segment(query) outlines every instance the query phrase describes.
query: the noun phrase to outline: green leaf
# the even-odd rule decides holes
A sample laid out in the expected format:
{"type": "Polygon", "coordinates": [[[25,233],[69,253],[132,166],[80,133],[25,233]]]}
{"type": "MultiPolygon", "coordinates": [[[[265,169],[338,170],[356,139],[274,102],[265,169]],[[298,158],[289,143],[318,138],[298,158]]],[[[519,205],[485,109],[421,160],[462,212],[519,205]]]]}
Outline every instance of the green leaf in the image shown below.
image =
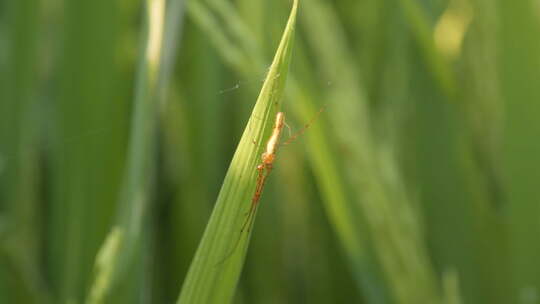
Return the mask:
{"type": "Polygon", "coordinates": [[[256,168],[260,161],[260,156],[274,122],[274,118],[280,106],[288,72],[291,53],[298,1],[295,1],[281,41],[251,116],[234,156],[217,199],[216,205],[189,270],[177,303],[227,303],[231,301],[238,281],[245,257],[249,240],[249,233],[239,233],[245,220],[244,214],[248,211],[255,186],[257,173],[256,168]]]}
{"type": "MultiPolygon", "coordinates": [[[[344,178],[339,174],[338,156],[332,148],[334,144],[326,132],[329,128],[321,117],[318,121],[310,126],[310,130],[304,134],[306,138],[305,142],[310,156],[310,160],[318,186],[321,192],[322,200],[330,221],[336,232],[341,243],[355,270],[354,273],[360,285],[369,290],[370,298],[384,302],[380,292],[373,288],[372,280],[379,281],[373,270],[368,270],[369,259],[367,255],[364,237],[360,232],[362,224],[358,219],[358,209],[354,207],[355,202],[349,198],[344,186],[344,178]]],[[[193,0],[188,6],[188,11],[191,17],[207,34],[209,38],[215,45],[224,61],[246,78],[250,77],[249,71],[255,66],[258,70],[263,64],[264,54],[254,52],[249,46],[253,45],[257,37],[249,34],[248,25],[238,23],[242,18],[227,6],[228,2],[221,0],[214,0],[208,6],[213,6],[216,17],[212,13],[210,7],[206,7],[198,2],[193,0]],[[240,42],[241,47],[237,47],[233,40],[226,37],[236,37],[240,42]],[[223,19],[224,27],[219,24],[218,19],[223,19]]],[[[318,98],[316,94],[311,93],[314,89],[305,83],[312,85],[316,82],[312,79],[315,71],[309,69],[299,78],[294,77],[300,75],[302,71],[297,71],[289,76],[287,93],[289,99],[294,100],[291,113],[298,119],[305,121],[313,119],[318,109],[314,102],[318,98]],[[300,83],[300,78],[306,78],[310,79],[300,83]]],[[[318,16],[314,19],[319,20],[319,14],[307,14],[311,16],[318,16]]],[[[298,66],[308,67],[308,64],[298,63],[298,66]]],[[[316,32],[321,30],[310,27],[306,27],[316,32]]],[[[296,46],[298,52],[301,45],[296,46]]],[[[304,60],[309,56],[301,56],[304,60]]]]}
{"type": "Polygon", "coordinates": [[[153,186],[155,166],[155,143],[159,101],[164,98],[171,72],[163,68],[164,64],[173,65],[175,42],[171,37],[177,36],[178,26],[174,19],[181,18],[176,14],[166,14],[166,9],[172,6],[178,7],[176,2],[161,0],[146,0],[144,25],[141,37],[143,42],[138,61],[130,136],[129,140],[126,169],[119,199],[116,221],[99,251],[95,261],[95,275],[86,299],[87,303],[117,302],[122,299],[129,302],[135,295],[130,291],[145,286],[137,273],[146,267],[144,256],[148,250],[149,231],[148,226],[149,203],[153,186]]]}

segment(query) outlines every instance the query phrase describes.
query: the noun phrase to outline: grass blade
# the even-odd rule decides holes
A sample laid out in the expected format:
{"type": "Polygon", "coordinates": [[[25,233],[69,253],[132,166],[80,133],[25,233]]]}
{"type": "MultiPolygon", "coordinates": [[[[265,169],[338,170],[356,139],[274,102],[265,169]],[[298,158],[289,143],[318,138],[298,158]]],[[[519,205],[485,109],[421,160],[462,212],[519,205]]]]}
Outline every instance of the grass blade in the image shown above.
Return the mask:
{"type": "Polygon", "coordinates": [[[345,172],[350,183],[362,186],[353,188],[360,206],[372,240],[372,245],[396,303],[440,303],[440,297],[437,287],[439,283],[432,267],[423,239],[419,218],[409,197],[399,171],[392,148],[374,136],[373,124],[364,90],[357,84],[362,83],[359,73],[347,68],[356,59],[350,51],[345,34],[341,28],[337,17],[331,6],[321,0],[310,0],[310,5],[306,7],[307,17],[301,19],[310,30],[306,31],[309,41],[317,55],[323,71],[328,75],[332,75],[339,71],[339,82],[326,93],[329,101],[340,102],[328,112],[332,125],[339,130],[356,130],[356,133],[342,132],[337,137],[337,144],[351,152],[344,156],[344,161],[347,165],[345,172]],[[319,16],[315,20],[312,16],[319,16]]]}
{"type": "Polygon", "coordinates": [[[241,272],[249,240],[249,234],[238,234],[244,219],[243,214],[249,207],[249,202],[255,186],[256,170],[264,144],[272,126],[276,112],[281,102],[290,61],[297,7],[297,1],[295,1],[289,19],[279,46],[247,126],[232,161],[217,200],[216,205],[193,261],[183,286],[177,303],[226,303],[231,301],[241,272]],[[239,244],[235,251],[228,257],[239,237],[239,244]],[[259,144],[254,146],[253,139],[259,144]]]}
{"type": "Polygon", "coordinates": [[[127,110],[126,103],[120,99],[115,99],[119,90],[112,90],[120,84],[120,71],[115,64],[115,51],[119,47],[117,31],[110,30],[120,24],[116,17],[119,7],[107,1],[77,2],[69,1],[58,7],[62,12],[62,32],[53,43],[58,45],[62,55],[52,61],[57,67],[50,72],[58,72],[58,77],[47,73],[45,82],[51,81],[58,88],[49,94],[46,89],[40,93],[43,103],[43,109],[52,109],[42,114],[47,125],[44,144],[47,166],[50,170],[50,186],[44,199],[46,232],[45,247],[46,273],[50,274],[50,289],[57,297],[56,302],[82,301],[92,276],[93,260],[112,221],[122,169],[125,127],[123,118],[127,110]]]}
{"type": "MultiPolygon", "coordinates": [[[[357,232],[363,230],[356,216],[358,213],[353,201],[349,200],[344,186],[345,182],[339,172],[339,167],[336,155],[330,148],[334,145],[325,131],[324,122],[321,118],[317,123],[310,127],[310,131],[305,134],[307,138],[306,144],[311,155],[310,160],[322,195],[325,208],[333,227],[339,238],[350,263],[354,265],[357,281],[368,293],[370,299],[384,302],[382,293],[372,286],[371,280],[380,281],[376,272],[369,266],[364,237],[357,232]]],[[[190,16],[201,27],[205,30],[223,58],[229,65],[247,78],[251,75],[247,71],[261,68],[264,64],[264,53],[244,55],[250,51],[247,46],[252,45],[257,38],[250,34],[246,24],[239,25],[237,14],[227,14],[231,9],[221,10],[215,9],[216,14],[227,24],[228,31],[219,26],[218,18],[213,16],[206,7],[197,2],[189,2],[188,9],[190,16]],[[242,42],[243,48],[235,47],[234,42],[227,40],[228,35],[243,40],[252,40],[252,42],[242,42]],[[230,34],[229,31],[237,31],[230,34]]],[[[289,81],[290,90],[286,90],[290,98],[295,101],[292,113],[303,121],[308,121],[313,118],[318,109],[313,103],[313,97],[306,93],[313,89],[301,84],[291,75],[289,81]]],[[[315,71],[311,70],[303,75],[313,75],[315,71]]],[[[304,63],[299,66],[309,66],[304,63]]]]}
{"type": "Polygon", "coordinates": [[[504,167],[508,217],[507,221],[511,252],[511,265],[516,288],[514,302],[531,303],[538,300],[538,291],[540,287],[540,276],[538,276],[540,247],[537,237],[540,231],[540,226],[537,215],[540,211],[538,200],[540,193],[538,182],[540,175],[540,162],[537,157],[540,152],[540,142],[534,139],[540,131],[540,124],[538,120],[540,113],[540,88],[535,85],[540,76],[540,41],[531,38],[540,35],[540,22],[537,12],[538,7],[536,1],[521,1],[514,4],[501,0],[497,1],[502,23],[500,34],[501,59],[500,64],[501,86],[504,99],[505,118],[502,161],[504,167]]]}
{"type": "MultiPolygon", "coordinates": [[[[166,0],[147,0],[145,10],[145,29],[142,35],[143,41],[138,70],[133,113],[126,171],[118,208],[116,223],[101,248],[96,258],[96,275],[87,299],[87,303],[101,303],[106,299],[113,297],[122,297],[123,288],[141,279],[137,276],[129,276],[145,267],[140,265],[145,247],[148,231],[142,229],[147,220],[146,216],[152,181],[154,166],[154,144],[157,120],[157,109],[160,89],[165,90],[160,84],[167,82],[160,73],[163,53],[162,49],[165,18],[166,0]]],[[[126,298],[141,298],[128,287],[126,298]]]]}
{"type": "Polygon", "coordinates": [[[39,42],[39,22],[41,5],[32,1],[23,0],[4,4],[5,19],[1,26],[7,25],[9,30],[6,31],[7,41],[5,47],[7,56],[0,58],[0,68],[4,71],[0,77],[0,256],[0,303],[37,302],[39,298],[44,303],[48,303],[48,292],[45,287],[43,275],[40,271],[40,253],[43,249],[43,234],[40,228],[43,218],[42,205],[40,204],[38,186],[41,181],[39,177],[39,159],[36,147],[40,120],[37,109],[39,100],[37,96],[39,63],[36,58],[39,42]]]}

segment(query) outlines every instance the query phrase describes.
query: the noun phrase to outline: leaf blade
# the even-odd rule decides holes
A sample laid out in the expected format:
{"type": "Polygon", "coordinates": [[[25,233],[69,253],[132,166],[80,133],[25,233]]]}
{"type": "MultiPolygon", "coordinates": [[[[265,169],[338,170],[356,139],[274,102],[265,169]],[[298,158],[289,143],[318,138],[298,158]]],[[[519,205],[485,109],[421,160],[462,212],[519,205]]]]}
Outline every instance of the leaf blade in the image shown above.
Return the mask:
{"type": "Polygon", "coordinates": [[[243,214],[249,207],[250,198],[255,185],[256,166],[260,161],[260,157],[266,136],[271,130],[274,117],[281,103],[291,57],[298,0],[295,0],[279,46],[248,123],[228,170],[214,209],[179,296],[178,303],[225,303],[231,301],[237,284],[245,257],[249,240],[249,233],[239,234],[240,228],[244,220],[243,214]],[[257,145],[251,143],[255,139],[257,145]]]}

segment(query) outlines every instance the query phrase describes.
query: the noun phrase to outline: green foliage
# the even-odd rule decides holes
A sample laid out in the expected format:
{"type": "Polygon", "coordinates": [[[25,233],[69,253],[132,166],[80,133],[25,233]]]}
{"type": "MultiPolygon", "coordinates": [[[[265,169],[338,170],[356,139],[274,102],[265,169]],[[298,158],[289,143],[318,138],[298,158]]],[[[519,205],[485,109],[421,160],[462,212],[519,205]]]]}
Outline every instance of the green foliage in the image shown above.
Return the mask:
{"type": "Polygon", "coordinates": [[[535,1],[475,0],[266,1],[262,0],[29,1],[0,1],[0,148],[0,303],[364,303],[397,304],[538,303],[539,270],[538,171],[538,103],[540,7],[535,1]],[[282,145],[263,191],[253,232],[239,233],[255,189],[259,163],[278,111],[284,111],[287,123],[281,139],[300,134],[290,144],[282,145]]]}
{"type": "Polygon", "coordinates": [[[249,121],[234,155],[220,191],[215,207],[185,280],[177,303],[229,303],[233,297],[243,264],[251,230],[242,231],[245,217],[250,207],[248,203],[253,195],[253,191],[257,177],[256,168],[261,160],[260,156],[264,150],[267,136],[272,129],[276,113],[280,106],[287,77],[292,50],[297,8],[297,1],[295,1],[280,44],[265,80],[249,121]]]}

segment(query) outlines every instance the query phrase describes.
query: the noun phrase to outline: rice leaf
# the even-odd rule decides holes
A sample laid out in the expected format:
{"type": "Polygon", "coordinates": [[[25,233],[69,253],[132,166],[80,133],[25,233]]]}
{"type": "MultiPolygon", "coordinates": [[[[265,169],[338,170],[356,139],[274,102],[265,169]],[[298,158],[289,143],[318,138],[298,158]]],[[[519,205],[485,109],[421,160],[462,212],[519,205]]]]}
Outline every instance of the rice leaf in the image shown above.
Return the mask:
{"type": "Polygon", "coordinates": [[[250,207],[251,200],[256,182],[256,167],[260,161],[260,157],[268,135],[272,128],[275,116],[280,106],[290,62],[297,7],[298,3],[295,1],[286,27],[279,46],[251,116],[230,165],[216,203],[215,208],[210,219],[183,286],[177,303],[227,303],[231,301],[240,275],[248,246],[250,233],[240,233],[241,227],[245,219],[244,214],[250,207]]]}

